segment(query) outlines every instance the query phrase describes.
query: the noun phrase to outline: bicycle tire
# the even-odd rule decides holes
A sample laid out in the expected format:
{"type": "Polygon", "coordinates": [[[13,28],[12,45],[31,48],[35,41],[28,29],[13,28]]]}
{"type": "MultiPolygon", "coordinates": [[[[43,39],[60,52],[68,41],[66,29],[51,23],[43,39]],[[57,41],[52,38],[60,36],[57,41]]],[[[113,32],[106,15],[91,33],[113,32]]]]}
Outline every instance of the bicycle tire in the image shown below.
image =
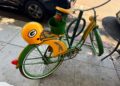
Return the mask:
{"type": "MultiPolygon", "coordinates": [[[[72,32],[70,31],[70,28],[72,27],[73,23],[74,25],[77,25],[75,24],[78,21],[78,19],[75,19],[68,26],[66,31],[67,35],[69,38],[72,38],[72,35],[73,35],[73,30],[72,30],[72,32]],[[69,33],[72,33],[72,35],[70,36],[69,33]]],[[[79,32],[79,31],[76,33],[75,37],[79,36],[79,34],[82,32],[86,24],[86,22],[84,18],[81,19],[83,21],[83,24],[79,32]]],[[[75,26],[73,26],[73,29],[75,26]]],[[[78,26],[79,28],[80,26],[78,26]]],[[[80,24],[79,25],[80,25],[80,24]]]]}
{"type": "Polygon", "coordinates": [[[100,56],[104,53],[104,49],[101,37],[100,36],[99,30],[96,28],[90,33],[90,38],[92,46],[92,47],[95,53],[99,56],[100,56]]]}
{"type": "MultiPolygon", "coordinates": [[[[26,46],[20,55],[19,60],[18,61],[20,65],[19,64],[19,69],[22,75],[27,78],[32,79],[40,79],[46,77],[50,75],[60,66],[63,61],[62,60],[56,61],[58,62],[48,64],[44,64],[44,62],[43,59],[38,59],[35,61],[39,61],[37,60],[42,61],[43,61],[43,63],[39,64],[36,66],[31,63],[31,65],[29,66],[30,63],[24,63],[31,59],[33,59],[33,56],[37,56],[35,57],[39,56],[39,53],[36,48],[36,45],[29,45],[27,46],[26,46]],[[49,66],[53,67],[50,65],[52,64],[55,64],[52,69],[48,68],[46,67],[51,67],[49,66]],[[32,69],[29,68],[32,67],[34,68],[32,69]],[[35,73],[33,73],[33,71],[34,69],[35,73]],[[44,71],[49,70],[46,72],[44,71]],[[47,68],[48,69],[44,69],[46,68],[47,68]],[[28,66],[28,70],[27,68],[28,66]],[[38,74],[37,72],[38,70],[38,74]],[[30,70],[30,73],[29,71],[30,70]]],[[[42,49],[43,50],[42,53],[45,49],[46,54],[45,52],[46,55],[47,56],[47,52],[51,52],[51,50],[49,50],[46,52],[46,49],[41,48],[42,45],[37,45],[39,49],[42,49]]],[[[54,57],[54,59],[59,59],[56,57],[54,57]]],[[[47,57],[48,58],[51,58],[49,57],[51,56],[47,57]]]]}

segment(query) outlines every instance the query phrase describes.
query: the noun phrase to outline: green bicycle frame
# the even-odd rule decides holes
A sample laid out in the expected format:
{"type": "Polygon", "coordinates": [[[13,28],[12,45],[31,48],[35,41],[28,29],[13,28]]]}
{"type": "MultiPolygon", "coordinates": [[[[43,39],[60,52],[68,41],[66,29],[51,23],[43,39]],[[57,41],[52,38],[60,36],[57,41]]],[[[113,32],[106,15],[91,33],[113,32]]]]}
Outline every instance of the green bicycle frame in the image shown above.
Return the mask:
{"type": "MultiPolygon", "coordinates": [[[[67,40],[69,47],[70,48],[71,48],[75,39],[75,36],[77,32],[79,24],[80,24],[80,20],[82,19],[83,11],[81,9],[80,12],[78,16],[78,19],[74,28],[73,34],[71,38],[70,43],[68,38],[67,36],[67,40]]],[[[80,34],[83,30],[85,26],[84,25],[80,32],[80,34]]]]}
{"type": "MultiPolygon", "coordinates": [[[[98,49],[100,49],[98,51],[99,51],[98,56],[102,55],[104,52],[103,45],[100,35],[98,28],[97,24],[96,26],[96,20],[95,22],[94,17],[91,16],[91,18],[90,22],[83,35],[81,39],[77,45],[75,46],[78,47],[78,45],[80,49],[81,48],[87,38],[91,31],[92,32],[95,34],[95,38],[98,45],[98,49]]],[[[96,51],[95,48],[96,47],[94,47],[92,42],[91,42],[94,53],[98,52],[96,51]]],[[[90,40],[92,40],[91,38],[90,40]]]]}

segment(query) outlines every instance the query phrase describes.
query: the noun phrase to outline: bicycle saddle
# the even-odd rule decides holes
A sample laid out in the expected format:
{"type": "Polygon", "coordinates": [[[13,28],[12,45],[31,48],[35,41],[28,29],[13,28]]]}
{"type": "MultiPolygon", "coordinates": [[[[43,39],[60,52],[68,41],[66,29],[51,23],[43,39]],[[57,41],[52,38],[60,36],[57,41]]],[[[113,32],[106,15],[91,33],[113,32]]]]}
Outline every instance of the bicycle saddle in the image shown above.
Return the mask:
{"type": "Polygon", "coordinates": [[[75,11],[71,9],[67,9],[56,6],[56,10],[57,10],[63,13],[69,14],[75,11]]]}

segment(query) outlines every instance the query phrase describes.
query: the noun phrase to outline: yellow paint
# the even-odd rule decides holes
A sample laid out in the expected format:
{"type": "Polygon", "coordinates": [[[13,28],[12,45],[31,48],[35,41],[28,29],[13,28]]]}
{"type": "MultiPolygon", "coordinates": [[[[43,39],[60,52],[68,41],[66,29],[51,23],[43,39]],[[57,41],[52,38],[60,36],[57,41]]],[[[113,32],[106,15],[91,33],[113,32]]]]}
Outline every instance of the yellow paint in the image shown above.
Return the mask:
{"type": "Polygon", "coordinates": [[[68,14],[72,13],[73,11],[70,9],[65,9],[57,6],[56,9],[61,12],[68,14]]]}
{"type": "Polygon", "coordinates": [[[55,57],[59,55],[64,54],[67,50],[67,46],[65,45],[66,44],[59,40],[49,40],[47,41],[43,41],[45,42],[41,43],[41,45],[45,44],[49,45],[52,49],[53,51],[52,56],[55,57]]]}
{"type": "Polygon", "coordinates": [[[41,40],[39,40],[40,36],[43,31],[43,29],[42,25],[36,22],[30,22],[26,24],[22,29],[21,34],[23,38],[27,43],[32,44],[37,44],[41,43],[41,40]],[[32,32],[33,30],[33,34],[34,34],[32,38],[32,32]]]}
{"type": "Polygon", "coordinates": [[[89,34],[94,28],[96,26],[96,22],[94,20],[92,16],[89,17],[90,22],[84,33],[83,38],[83,40],[87,40],[86,39],[89,34]]]}

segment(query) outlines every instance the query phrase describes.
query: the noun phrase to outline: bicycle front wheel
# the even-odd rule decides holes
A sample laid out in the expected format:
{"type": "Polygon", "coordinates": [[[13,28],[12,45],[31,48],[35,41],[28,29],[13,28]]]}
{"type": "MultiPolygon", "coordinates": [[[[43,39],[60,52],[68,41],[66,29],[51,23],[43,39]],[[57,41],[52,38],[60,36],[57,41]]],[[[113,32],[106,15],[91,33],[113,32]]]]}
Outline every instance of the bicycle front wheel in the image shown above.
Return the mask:
{"type": "Polygon", "coordinates": [[[33,79],[38,79],[46,77],[51,74],[59,67],[62,62],[62,60],[58,60],[59,57],[54,57],[53,59],[52,54],[52,48],[48,45],[42,44],[44,45],[28,45],[23,51],[20,55],[19,60],[19,65],[20,63],[19,69],[22,75],[26,77],[26,78],[33,79]],[[51,61],[55,61],[57,62],[49,63],[50,59],[51,61]],[[47,64],[45,60],[49,61],[47,62],[47,64]]]}
{"type": "Polygon", "coordinates": [[[90,33],[90,38],[92,46],[94,53],[98,55],[99,56],[100,56],[104,53],[104,49],[101,37],[100,36],[99,30],[96,28],[90,33]]]}

